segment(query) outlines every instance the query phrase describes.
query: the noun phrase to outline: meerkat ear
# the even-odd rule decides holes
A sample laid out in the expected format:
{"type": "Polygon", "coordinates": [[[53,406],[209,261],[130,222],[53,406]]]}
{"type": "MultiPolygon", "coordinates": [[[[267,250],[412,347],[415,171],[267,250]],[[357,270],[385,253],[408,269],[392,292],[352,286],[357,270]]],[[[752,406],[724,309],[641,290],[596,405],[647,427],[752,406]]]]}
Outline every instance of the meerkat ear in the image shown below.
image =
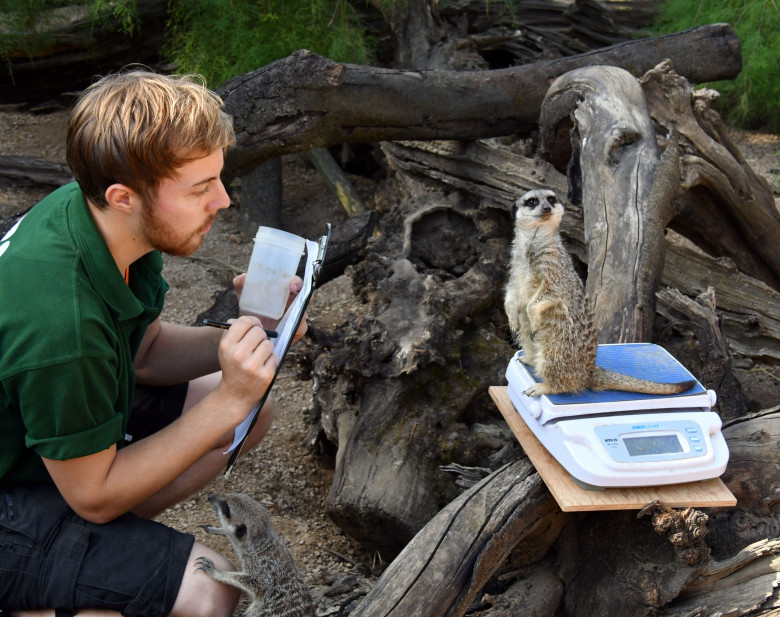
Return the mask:
{"type": "Polygon", "coordinates": [[[515,219],[519,208],[517,201],[514,201],[510,207],[510,215],[513,220],[515,219]]]}
{"type": "Polygon", "coordinates": [[[234,531],[236,538],[240,540],[245,536],[247,532],[247,528],[245,524],[240,524],[238,525],[237,525],[234,531]]]}

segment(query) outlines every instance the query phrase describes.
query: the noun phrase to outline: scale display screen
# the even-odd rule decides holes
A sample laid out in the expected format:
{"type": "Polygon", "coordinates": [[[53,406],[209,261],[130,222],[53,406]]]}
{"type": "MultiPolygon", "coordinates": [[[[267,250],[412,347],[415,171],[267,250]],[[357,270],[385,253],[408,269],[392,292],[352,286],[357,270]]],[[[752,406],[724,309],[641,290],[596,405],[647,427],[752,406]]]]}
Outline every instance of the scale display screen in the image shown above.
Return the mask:
{"type": "Polygon", "coordinates": [[[624,437],[623,442],[629,455],[633,457],[639,456],[665,454],[678,453],[684,452],[684,448],[675,434],[668,435],[643,436],[633,437],[624,437]]]}
{"type": "Polygon", "coordinates": [[[619,422],[614,424],[608,423],[598,425],[592,428],[601,444],[612,459],[619,462],[632,463],[671,461],[704,456],[707,452],[707,441],[699,424],[689,419],[668,420],[651,416],[635,416],[636,421],[629,423],[619,422]]]}

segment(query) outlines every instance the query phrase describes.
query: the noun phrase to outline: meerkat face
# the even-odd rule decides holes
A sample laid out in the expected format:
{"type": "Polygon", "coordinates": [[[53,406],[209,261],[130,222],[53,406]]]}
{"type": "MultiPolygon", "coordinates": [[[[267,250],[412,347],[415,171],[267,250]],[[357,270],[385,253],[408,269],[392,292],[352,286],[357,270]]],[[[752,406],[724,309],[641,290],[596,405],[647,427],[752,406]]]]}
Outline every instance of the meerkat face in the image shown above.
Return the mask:
{"type": "Polygon", "coordinates": [[[554,192],[546,189],[538,189],[527,192],[514,202],[512,209],[517,225],[524,228],[528,228],[551,224],[557,227],[563,215],[563,205],[554,192]]]}
{"type": "Polygon", "coordinates": [[[238,494],[223,496],[211,494],[207,497],[220,520],[221,528],[217,528],[209,526],[204,526],[205,530],[210,533],[227,536],[232,540],[240,544],[249,539],[263,535],[267,531],[269,517],[267,509],[261,504],[244,494],[238,494]]]}

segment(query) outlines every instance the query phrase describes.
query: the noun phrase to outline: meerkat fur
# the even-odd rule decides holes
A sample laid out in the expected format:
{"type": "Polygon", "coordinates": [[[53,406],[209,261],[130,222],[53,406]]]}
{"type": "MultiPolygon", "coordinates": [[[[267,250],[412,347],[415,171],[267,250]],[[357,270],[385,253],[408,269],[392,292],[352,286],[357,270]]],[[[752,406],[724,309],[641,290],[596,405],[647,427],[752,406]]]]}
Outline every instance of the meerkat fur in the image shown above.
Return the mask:
{"type": "Polygon", "coordinates": [[[504,305],[514,342],[524,351],[519,360],[532,368],[540,381],[524,392],[529,396],[611,389],[652,394],[675,394],[689,389],[695,382],[661,383],[636,378],[600,368],[596,364],[598,337],[584,288],[560,237],[559,228],[564,211],[563,205],[554,192],[545,188],[527,192],[516,200],[513,206],[515,214],[514,236],[504,305]]]}
{"type": "Polygon", "coordinates": [[[221,526],[202,525],[208,533],[227,537],[240,561],[241,571],[224,571],[217,569],[210,559],[202,556],[197,559],[197,568],[216,580],[235,587],[246,593],[251,601],[243,617],[312,617],[315,613],[312,598],[302,575],[283,541],[270,525],[268,510],[261,504],[245,494],[235,494],[223,496],[211,494],[208,498],[219,519],[221,526]]]}

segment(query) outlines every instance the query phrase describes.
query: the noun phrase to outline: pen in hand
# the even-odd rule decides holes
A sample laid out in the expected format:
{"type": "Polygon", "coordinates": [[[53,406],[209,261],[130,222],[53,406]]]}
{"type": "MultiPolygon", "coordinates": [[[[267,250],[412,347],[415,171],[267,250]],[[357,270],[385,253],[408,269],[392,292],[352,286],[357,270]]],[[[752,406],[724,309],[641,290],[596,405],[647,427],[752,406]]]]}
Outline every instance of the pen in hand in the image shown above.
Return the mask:
{"type": "MultiPolygon", "coordinates": [[[[231,325],[230,323],[223,322],[209,319],[205,319],[202,321],[203,325],[223,329],[229,329],[231,325]]],[[[278,337],[278,333],[273,330],[264,329],[265,334],[270,338],[274,338],[278,337]]]]}

